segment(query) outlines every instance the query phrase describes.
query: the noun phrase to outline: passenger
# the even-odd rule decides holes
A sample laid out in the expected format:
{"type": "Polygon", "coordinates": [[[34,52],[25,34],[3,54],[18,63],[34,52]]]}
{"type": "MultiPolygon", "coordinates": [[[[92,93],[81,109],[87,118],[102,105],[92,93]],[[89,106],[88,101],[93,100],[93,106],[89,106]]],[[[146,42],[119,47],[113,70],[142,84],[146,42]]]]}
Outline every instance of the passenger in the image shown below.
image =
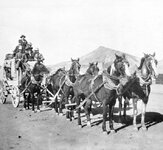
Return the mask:
{"type": "Polygon", "coordinates": [[[19,39],[18,44],[14,50],[13,53],[13,57],[15,57],[18,52],[23,50],[22,49],[21,41],[19,39]]]}
{"type": "Polygon", "coordinates": [[[35,51],[34,60],[36,60],[42,62],[44,61],[44,58],[42,54],[40,52],[39,54],[39,49],[37,47],[35,51]]]}
{"type": "Polygon", "coordinates": [[[21,35],[19,41],[20,45],[21,43],[22,49],[23,54],[25,51],[25,49],[28,43],[26,39],[25,40],[26,36],[25,35],[21,35]]]}
{"type": "Polygon", "coordinates": [[[33,49],[32,44],[33,43],[28,43],[25,49],[25,52],[27,56],[28,60],[32,60],[33,49]]]}

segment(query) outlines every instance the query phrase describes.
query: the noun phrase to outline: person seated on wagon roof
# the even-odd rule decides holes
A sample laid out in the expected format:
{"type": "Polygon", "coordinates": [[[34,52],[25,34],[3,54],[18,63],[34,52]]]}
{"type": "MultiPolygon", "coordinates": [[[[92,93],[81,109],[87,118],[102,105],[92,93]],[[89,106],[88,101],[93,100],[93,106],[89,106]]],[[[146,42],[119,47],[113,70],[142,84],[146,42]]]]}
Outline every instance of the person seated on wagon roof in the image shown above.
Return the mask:
{"type": "Polygon", "coordinates": [[[42,54],[40,53],[38,48],[36,48],[35,51],[34,60],[42,62],[44,61],[44,58],[42,54]]]}
{"type": "Polygon", "coordinates": [[[30,42],[26,45],[25,52],[28,60],[32,60],[33,50],[32,43],[30,42]]]}
{"type": "Polygon", "coordinates": [[[15,57],[17,53],[21,50],[22,52],[22,47],[21,42],[22,41],[18,40],[18,44],[14,50],[13,53],[13,57],[15,57]]]}
{"type": "Polygon", "coordinates": [[[26,36],[25,35],[21,35],[19,41],[20,45],[21,44],[23,52],[24,50],[25,52],[25,49],[28,43],[26,39],[25,40],[26,36]]]}

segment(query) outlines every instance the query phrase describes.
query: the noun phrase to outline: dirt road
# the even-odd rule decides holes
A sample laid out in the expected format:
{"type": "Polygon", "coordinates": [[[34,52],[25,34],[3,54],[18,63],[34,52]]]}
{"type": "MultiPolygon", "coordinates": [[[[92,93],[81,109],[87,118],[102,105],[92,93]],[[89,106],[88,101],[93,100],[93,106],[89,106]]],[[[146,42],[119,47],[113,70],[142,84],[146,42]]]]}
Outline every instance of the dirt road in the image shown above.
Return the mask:
{"type": "MultiPolygon", "coordinates": [[[[30,110],[22,110],[22,103],[19,108],[14,108],[9,100],[5,105],[0,104],[0,150],[11,150],[9,149],[18,150],[64,150],[68,149],[73,150],[79,149],[77,150],[101,150],[106,149],[113,150],[111,149],[118,150],[162,150],[163,138],[163,85],[152,85],[152,92],[150,96],[149,103],[147,109],[146,120],[148,128],[148,131],[145,132],[141,130],[137,132],[133,131],[132,125],[125,125],[117,123],[118,117],[118,108],[115,109],[114,117],[115,121],[114,125],[117,132],[113,134],[103,135],[101,127],[101,123],[102,117],[98,112],[102,112],[100,108],[94,109],[93,113],[94,115],[92,118],[93,126],[91,127],[84,126],[82,129],[77,126],[77,120],[73,120],[72,122],[66,120],[64,116],[59,116],[55,114],[53,110],[43,111],[39,113],[34,113],[30,110]]],[[[131,120],[132,108],[127,111],[129,123],[131,120]]],[[[86,124],[84,116],[82,119],[84,125],[86,124]]],[[[140,122],[140,114],[137,121],[140,122]]],[[[139,103],[139,109],[140,107],[140,101],[139,103]]]]}

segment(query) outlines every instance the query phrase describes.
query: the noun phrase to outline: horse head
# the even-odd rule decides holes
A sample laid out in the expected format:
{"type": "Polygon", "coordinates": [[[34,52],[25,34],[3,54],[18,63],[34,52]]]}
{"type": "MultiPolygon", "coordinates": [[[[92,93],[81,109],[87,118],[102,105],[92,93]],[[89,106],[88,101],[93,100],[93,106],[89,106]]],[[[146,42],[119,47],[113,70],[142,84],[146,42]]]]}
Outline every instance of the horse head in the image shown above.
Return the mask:
{"type": "Polygon", "coordinates": [[[41,81],[43,78],[45,74],[49,74],[49,71],[45,65],[39,62],[36,62],[33,68],[32,73],[36,81],[41,81]]]}
{"type": "Polygon", "coordinates": [[[73,76],[77,77],[79,75],[81,66],[79,62],[79,58],[77,59],[72,59],[71,57],[71,62],[72,62],[69,72],[70,77],[71,76],[73,76]]]}
{"type": "Polygon", "coordinates": [[[158,62],[155,58],[155,53],[151,54],[144,54],[143,61],[140,63],[142,63],[141,67],[142,66],[140,69],[141,69],[142,76],[145,78],[151,76],[154,78],[157,78],[158,74],[157,69],[157,64],[158,62]]]}
{"type": "Polygon", "coordinates": [[[99,71],[98,62],[94,63],[89,63],[89,67],[86,72],[87,73],[91,75],[97,75],[99,71]]]}
{"type": "Polygon", "coordinates": [[[125,54],[124,54],[121,56],[120,56],[116,54],[115,55],[116,57],[112,65],[111,66],[110,71],[110,75],[123,76],[131,76],[129,69],[129,63],[127,59],[126,58],[125,54]]]}

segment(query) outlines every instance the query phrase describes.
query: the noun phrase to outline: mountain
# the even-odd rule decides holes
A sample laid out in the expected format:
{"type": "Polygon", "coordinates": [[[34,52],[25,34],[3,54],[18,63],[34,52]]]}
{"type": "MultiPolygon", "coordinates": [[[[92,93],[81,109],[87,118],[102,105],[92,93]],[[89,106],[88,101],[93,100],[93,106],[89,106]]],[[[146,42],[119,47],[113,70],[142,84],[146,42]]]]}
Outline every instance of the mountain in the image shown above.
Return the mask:
{"type": "MultiPolygon", "coordinates": [[[[99,47],[93,51],[81,57],[80,58],[81,69],[81,73],[85,73],[85,72],[89,65],[89,63],[94,62],[98,62],[98,67],[99,65],[100,70],[103,70],[102,65],[103,62],[106,69],[110,64],[112,64],[115,58],[115,54],[120,55],[125,54],[128,61],[129,61],[130,65],[130,71],[133,72],[134,72],[136,68],[139,64],[140,60],[140,58],[134,56],[120,51],[115,50],[101,46],[99,47]]],[[[58,64],[51,66],[49,66],[50,70],[53,72],[55,72],[58,68],[63,67],[64,67],[68,70],[69,69],[71,65],[71,61],[67,61],[69,62],[62,62],[58,64]]]]}

